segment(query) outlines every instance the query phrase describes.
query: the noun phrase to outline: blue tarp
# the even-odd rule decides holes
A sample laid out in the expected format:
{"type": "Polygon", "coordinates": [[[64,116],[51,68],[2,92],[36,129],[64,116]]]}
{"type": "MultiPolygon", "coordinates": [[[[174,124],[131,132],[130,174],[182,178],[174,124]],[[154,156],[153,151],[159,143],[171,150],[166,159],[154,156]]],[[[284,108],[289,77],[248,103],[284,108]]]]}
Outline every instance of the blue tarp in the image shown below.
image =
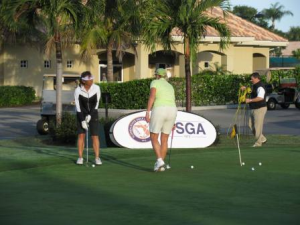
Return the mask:
{"type": "Polygon", "coordinates": [[[270,65],[271,69],[273,67],[291,67],[300,66],[300,60],[297,59],[293,57],[270,57],[270,65]]]}

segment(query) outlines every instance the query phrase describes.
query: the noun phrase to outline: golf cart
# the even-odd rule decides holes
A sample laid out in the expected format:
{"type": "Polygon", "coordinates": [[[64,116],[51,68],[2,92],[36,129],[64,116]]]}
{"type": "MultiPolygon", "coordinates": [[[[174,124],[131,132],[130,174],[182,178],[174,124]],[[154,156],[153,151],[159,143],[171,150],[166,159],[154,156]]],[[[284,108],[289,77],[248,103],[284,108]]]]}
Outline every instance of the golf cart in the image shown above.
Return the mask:
{"type": "MultiPolygon", "coordinates": [[[[49,130],[49,125],[50,121],[55,121],[56,117],[56,78],[56,74],[44,74],[43,79],[41,109],[41,119],[37,121],[36,127],[39,134],[43,135],[48,134],[49,130]]],[[[62,95],[62,112],[69,112],[75,114],[76,111],[74,99],[74,92],[76,87],[78,86],[79,82],[80,75],[72,74],[63,74],[62,95]]]]}
{"type": "MultiPolygon", "coordinates": [[[[267,83],[265,87],[266,87],[266,91],[267,95],[266,98],[267,106],[268,110],[274,110],[276,109],[276,105],[278,104],[284,109],[288,109],[290,105],[291,104],[295,104],[295,105],[299,110],[300,108],[300,93],[298,83],[296,78],[295,77],[287,78],[283,78],[279,77],[279,83],[275,82],[271,84],[267,83]]],[[[268,83],[271,79],[271,69],[270,69],[264,74],[267,75],[267,81],[268,83]]],[[[286,68],[281,68],[282,71],[286,68]]],[[[279,70],[277,69],[273,69],[274,70],[279,70]]],[[[291,68],[287,68],[285,69],[289,69],[291,68]]]]}

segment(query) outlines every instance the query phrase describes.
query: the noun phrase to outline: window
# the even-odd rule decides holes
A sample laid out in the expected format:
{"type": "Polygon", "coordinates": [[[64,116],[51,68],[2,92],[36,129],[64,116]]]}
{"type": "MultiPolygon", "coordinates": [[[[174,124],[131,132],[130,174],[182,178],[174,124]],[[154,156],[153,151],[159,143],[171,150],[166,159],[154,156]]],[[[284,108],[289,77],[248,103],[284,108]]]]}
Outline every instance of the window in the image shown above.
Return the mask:
{"type": "Polygon", "coordinates": [[[26,60],[21,60],[20,63],[20,67],[23,68],[28,68],[28,61],[26,60]]]}
{"type": "Polygon", "coordinates": [[[73,63],[74,65],[73,61],[74,60],[67,60],[67,68],[73,68],[73,63]]]}
{"type": "Polygon", "coordinates": [[[209,62],[204,62],[204,66],[205,68],[209,68],[209,62]]]}
{"type": "Polygon", "coordinates": [[[51,61],[49,60],[45,60],[44,63],[44,68],[51,68],[51,61]]]}

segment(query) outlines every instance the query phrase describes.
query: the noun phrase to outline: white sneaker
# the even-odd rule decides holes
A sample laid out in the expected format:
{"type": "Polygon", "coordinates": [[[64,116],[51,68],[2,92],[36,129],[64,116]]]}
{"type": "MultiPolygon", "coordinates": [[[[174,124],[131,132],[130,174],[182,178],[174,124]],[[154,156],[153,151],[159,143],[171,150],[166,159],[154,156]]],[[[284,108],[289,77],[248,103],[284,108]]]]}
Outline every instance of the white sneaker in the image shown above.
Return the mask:
{"type": "Polygon", "coordinates": [[[158,169],[157,172],[164,172],[166,170],[164,169],[166,168],[162,167],[158,169]]]}
{"type": "Polygon", "coordinates": [[[95,160],[95,164],[98,165],[102,165],[102,162],[100,158],[96,158],[95,160]]]}
{"type": "Polygon", "coordinates": [[[251,147],[260,147],[262,146],[256,143],[251,147]]]}
{"type": "Polygon", "coordinates": [[[76,164],[79,165],[83,165],[83,158],[78,158],[76,164]]]}
{"type": "Polygon", "coordinates": [[[161,159],[162,160],[157,160],[154,166],[154,171],[157,172],[160,168],[164,167],[165,164],[163,160],[161,159]]]}

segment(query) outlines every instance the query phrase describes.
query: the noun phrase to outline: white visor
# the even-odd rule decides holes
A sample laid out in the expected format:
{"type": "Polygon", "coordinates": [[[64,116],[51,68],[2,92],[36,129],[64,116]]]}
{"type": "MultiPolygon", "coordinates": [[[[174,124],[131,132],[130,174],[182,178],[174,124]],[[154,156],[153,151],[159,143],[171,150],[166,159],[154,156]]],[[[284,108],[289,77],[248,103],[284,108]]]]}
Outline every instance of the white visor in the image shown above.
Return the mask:
{"type": "Polygon", "coordinates": [[[85,76],[87,77],[83,77],[82,80],[86,81],[93,80],[93,76],[85,76]]]}

